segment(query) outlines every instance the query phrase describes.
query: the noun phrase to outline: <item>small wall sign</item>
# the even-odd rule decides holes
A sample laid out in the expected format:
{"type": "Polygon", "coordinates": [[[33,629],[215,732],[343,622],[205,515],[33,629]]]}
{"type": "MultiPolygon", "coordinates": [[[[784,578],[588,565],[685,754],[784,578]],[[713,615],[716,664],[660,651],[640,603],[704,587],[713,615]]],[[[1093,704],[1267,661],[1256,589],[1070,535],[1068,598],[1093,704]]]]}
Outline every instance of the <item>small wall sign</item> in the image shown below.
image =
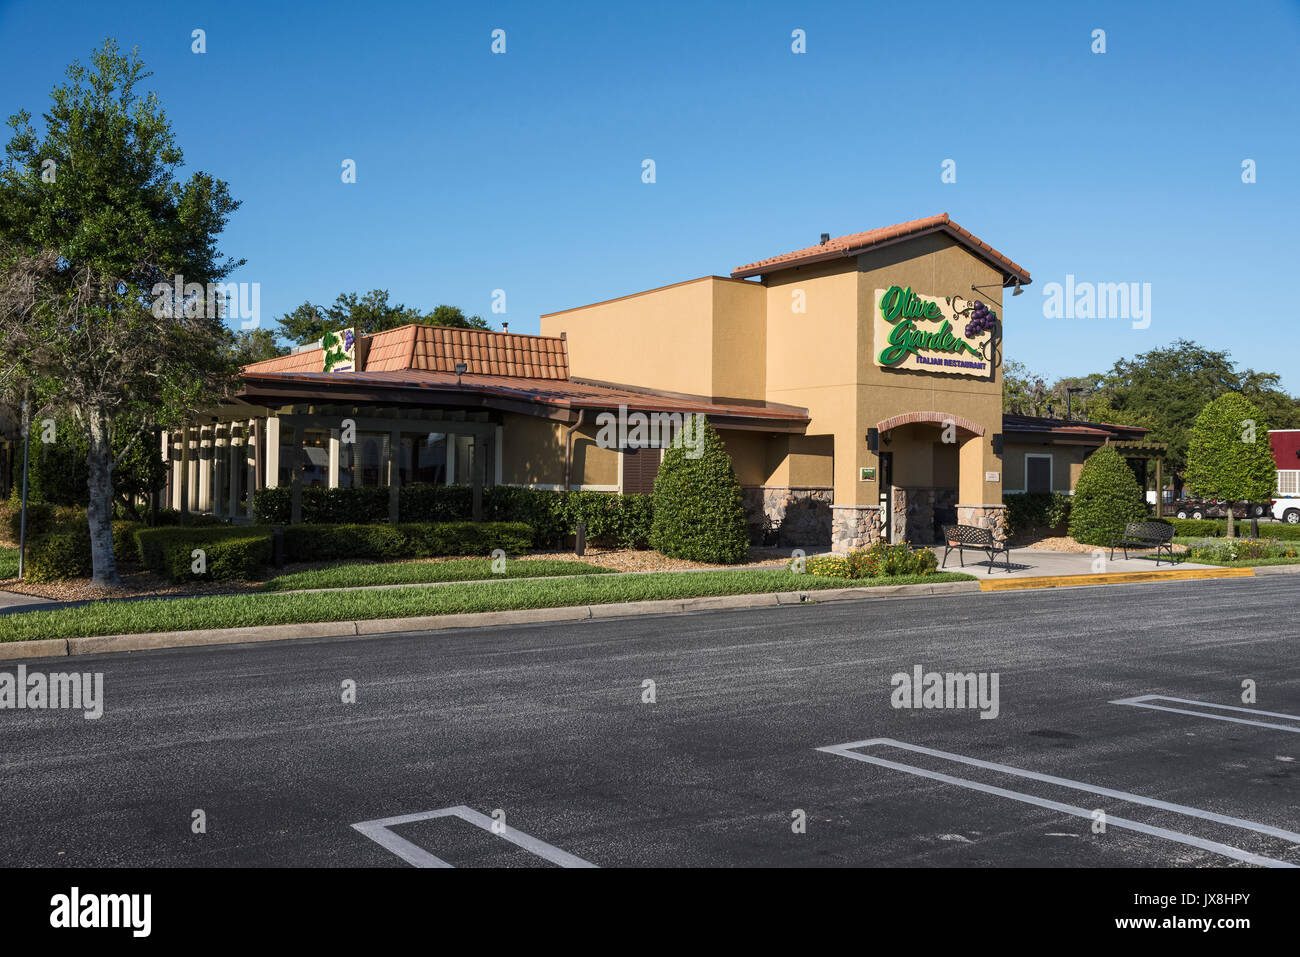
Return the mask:
{"type": "Polygon", "coordinates": [[[996,482],[1000,481],[1000,473],[995,471],[990,471],[985,473],[985,478],[986,482],[996,482]]]}
{"type": "Polygon", "coordinates": [[[862,467],[860,470],[860,481],[875,481],[876,477],[876,469],[873,467],[862,467]]]}

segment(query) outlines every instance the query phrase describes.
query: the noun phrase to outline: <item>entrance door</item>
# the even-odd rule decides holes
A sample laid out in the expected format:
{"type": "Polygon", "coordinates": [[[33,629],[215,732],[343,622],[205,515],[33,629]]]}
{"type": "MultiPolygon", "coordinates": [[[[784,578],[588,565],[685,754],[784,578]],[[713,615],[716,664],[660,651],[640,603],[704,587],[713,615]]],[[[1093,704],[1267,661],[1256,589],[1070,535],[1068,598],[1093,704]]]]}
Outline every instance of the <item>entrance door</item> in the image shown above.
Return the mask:
{"type": "Polygon", "coordinates": [[[879,464],[878,476],[879,501],[883,528],[884,540],[892,543],[894,538],[892,514],[892,452],[882,450],[878,455],[879,464]]]}

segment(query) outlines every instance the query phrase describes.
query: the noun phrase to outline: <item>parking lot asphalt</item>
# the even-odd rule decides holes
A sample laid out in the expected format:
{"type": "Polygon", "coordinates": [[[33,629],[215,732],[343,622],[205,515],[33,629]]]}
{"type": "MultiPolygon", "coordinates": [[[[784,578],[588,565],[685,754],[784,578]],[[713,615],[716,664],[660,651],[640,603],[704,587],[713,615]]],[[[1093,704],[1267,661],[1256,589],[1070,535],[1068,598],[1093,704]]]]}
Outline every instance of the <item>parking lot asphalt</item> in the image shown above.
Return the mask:
{"type": "Polygon", "coordinates": [[[557,866],[1250,866],[1300,863],[1300,699],[1295,627],[1300,578],[1283,576],[856,602],[260,645],[181,649],[23,663],[29,672],[102,672],[105,713],[96,721],[70,710],[0,710],[0,864],[48,866],[557,866]],[[894,707],[919,665],[921,672],[997,675],[996,717],[981,718],[979,707],[894,707]],[[1253,683],[1256,700],[1242,702],[1243,682],[1253,683]]]}

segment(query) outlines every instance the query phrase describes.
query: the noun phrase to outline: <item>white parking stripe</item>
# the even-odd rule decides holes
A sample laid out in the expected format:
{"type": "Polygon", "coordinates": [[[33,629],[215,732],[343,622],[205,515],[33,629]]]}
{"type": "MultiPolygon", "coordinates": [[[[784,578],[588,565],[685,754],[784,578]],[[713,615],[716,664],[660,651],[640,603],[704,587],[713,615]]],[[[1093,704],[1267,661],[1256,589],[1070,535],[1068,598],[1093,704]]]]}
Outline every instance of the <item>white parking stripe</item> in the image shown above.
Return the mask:
{"type": "MultiPolygon", "coordinates": [[[[1300,834],[1263,824],[1081,782],[915,745],[887,738],[874,738],[832,746],[821,747],[817,750],[900,771],[910,774],[1088,819],[1092,818],[1093,810],[1053,801],[1036,796],[861,753],[858,748],[886,746],[1082,791],[1245,829],[1300,844],[1300,834]]],[[[1296,865],[1255,854],[1229,845],[1107,814],[1107,824],[1210,851],[1236,860],[1268,867],[1292,867],[1296,865]]]]}
{"type": "Polygon", "coordinates": [[[1281,718],[1300,723],[1300,717],[1293,715],[1225,705],[1161,695],[1152,694],[1114,700],[1109,703],[1202,717],[1228,722],[1267,728],[1293,733],[1300,733],[1300,724],[1292,726],[1270,722],[1243,719],[1226,715],[1166,706],[1152,703],[1154,701],[1165,701],[1262,716],[1281,718]]]}
{"type": "Polygon", "coordinates": [[[566,868],[593,868],[597,866],[518,830],[500,825],[492,818],[466,806],[462,805],[435,810],[357,823],[351,826],[408,863],[420,868],[446,868],[454,866],[391,831],[392,827],[443,817],[456,817],[483,829],[545,860],[566,868]],[[493,831],[494,825],[502,827],[499,833],[493,831]]]}

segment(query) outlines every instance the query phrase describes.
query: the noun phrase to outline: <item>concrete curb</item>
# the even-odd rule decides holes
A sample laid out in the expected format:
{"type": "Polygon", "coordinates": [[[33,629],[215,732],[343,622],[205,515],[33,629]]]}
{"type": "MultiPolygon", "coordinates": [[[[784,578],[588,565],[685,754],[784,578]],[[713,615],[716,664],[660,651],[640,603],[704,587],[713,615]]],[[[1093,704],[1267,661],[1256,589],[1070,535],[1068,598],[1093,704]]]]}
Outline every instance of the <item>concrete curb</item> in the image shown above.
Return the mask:
{"type": "Polygon", "coordinates": [[[1255,576],[1294,574],[1300,574],[1300,564],[1286,564],[1282,565],[1278,565],[1258,566],[1253,568],[1255,576]]]}
{"type": "Polygon", "coordinates": [[[699,611],[773,607],[830,601],[876,599],[980,592],[979,581],[845,588],[776,593],[760,593],[457,614],[390,619],[257,626],[223,629],[162,632],[11,642],[0,642],[0,660],[81,655],[327,637],[356,637],[419,631],[685,613],[699,611]]]}
{"type": "Polygon", "coordinates": [[[998,580],[980,579],[980,591],[988,592],[1114,584],[1147,583],[1152,582],[1239,578],[1255,577],[1253,568],[1233,568],[1221,567],[1216,568],[1087,574],[1079,575],[1010,578],[998,580]]]}

